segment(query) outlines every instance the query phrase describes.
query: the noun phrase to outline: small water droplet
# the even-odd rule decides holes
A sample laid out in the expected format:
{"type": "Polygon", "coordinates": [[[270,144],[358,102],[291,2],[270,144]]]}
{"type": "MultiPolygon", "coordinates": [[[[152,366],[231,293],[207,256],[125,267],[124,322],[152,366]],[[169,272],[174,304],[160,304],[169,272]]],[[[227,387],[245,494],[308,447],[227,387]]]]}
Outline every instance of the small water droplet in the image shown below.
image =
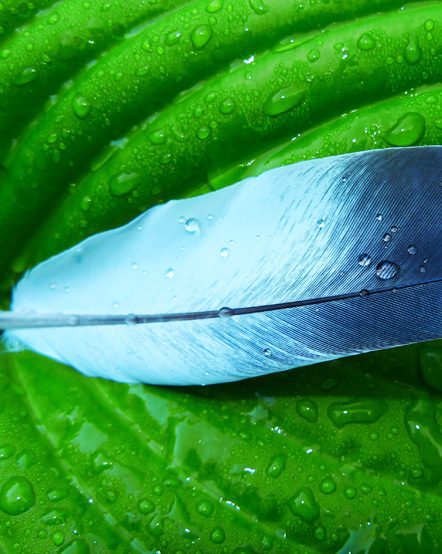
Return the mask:
{"type": "Polygon", "coordinates": [[[277,116],[288,111],[293,108],[300,106],[303,102],[306,94],[305,89],[295,85],[296,86],[287,87],[280,90],[274,94],[268,99],[263,108],[265,113],[270,116],[277,116]]]}
{"type": "Polygon", "coordinates": [[[198,50],[202,49],[208,43],[212,36],[212,28],[208,25],[201,25],[193,30],[191,34],[191,40],[195,49],[198,50]]]}
{"type": "Polygon", "coordinates": [[[371,257],[366,253],[364,253],[359,256],[358,263],[360,266],[365,267],[369,266],[371,262],[371,257]]]}
{"type": "Polygon", "coordinates": [[[9,458],[14,454],[15,450],[14,446],[10,444],[5,444],[7,445],[2,445],[0,448],[0,461],[5,460],[9,458]]]}
{"type": "Polygon", "coordinates": [[[258,15],[263,15],[269,11],[269,7],[265,4],[263,0],[249,0],[250,7],[251,7],[254,12],[258,15]]]}
{"type": "Polygon", "coordinates": [[[270,358],[272,355],[272,353],[270,349],[266,348],[265,350],[264,348],[264,355],[266,358],[270,358]]]}
{"type": "Polygon", "coordinates": [[[285,469],[286,465],[287,456],[284,454],[280,454],[274,456],[271,460],[266,470],[267,475],[272,478],[278,478],[285,469]]]}
{"type": "Polygon", "coordinates": [[[383,280],[387,280],[393,278],[397,276],[400,270],[399,265],[391,261],[387,260],[383,260],[377,265],[376,270],[376,276],[383,280]]]}
{"type": "Polygon", "coordinates": [[[71,105],[75,115],[80,119],[86,119],[91,111],[92,107],[88,100],[83,96],[78,95],[73,98],[71,105]]]}
{"type": "Polygon", "coordinates": [[[200,140],[204,140],[208,138],[210,135],[211,131],[209,127],[205,126],[202,127],[198,129],[196,134],[197,136],[200,140]]]}
{"type": "Polygon", "coordinates": [[[409,112],[399,119],[391,129],[386,133],[384,138],[391,146],[404,147],[413,145],[419,142],[422,138],[425,132],[426,124],[425,118],[420,113],[414,112],[409,112]]]}
{"type": "Polygon", "coordinates": [[[55,531],[52,536],[52,540],[55,546],[60,546],[64,543],[65,537],[63,533],[64,532],[59,531],[55,531]]]}
{"type": "Polygon", "coordinates": [[[425,30],[430,31],[432,31],[434,27],[434,21],[432,20],[427,20],[424,24],[424,26],[425,30]]]}
{"type": "Polygon", "coordinates": [[[169,268],[166,272],[166,278],[169,279],[173,279],[175,276],[175,271],[171,268],[169,268]]]}
{"type": "Polygon", "coordinates": [[[359,294],[361,297],[365,297],[369,295],[369,291],[366,289],[362,289],[359,294]]]}
{"type": "Polygon", "coordinates": [[[357,493],[357,489],[353,486],[347,486],[344,490],[344,495],[349,499],[353,499],[355,498],[357,493]]]}
{"type": "Polygon", "coordinates": [[[68,318],[68,324],[72,326],[76,326],[78,324],[79,320],[78,316],[75,316],[73,315],[68,318]]]}
{"type": "Polygon", "coordinates": [[[289,501],[289,505],[290,509],[295,516],[298,516],[307,523],[311,523],[318,519],[320,514],[320,508],[315,499],[312,490],[308,487],[303,487],[297,491],[293,497],[289,501]]]}
{"type": "Polygon", "coordinates": [[[297,402],[296,408],[296,412],[303,418],[311,423],[315,423],[318,419],[318,409],[316,404],[312,400],[306,399],[302,399],[297,402]]]}
{"type": "Polygon", "coordinates": [[[317,222],[317,226],[321,229],[323,229],[325,226],[325,220],[323,219],[319,219],[317,222]]]}
{"type": "Polygon", "coordinates": [[[395,225],[393,225],[390,230],[390,232],[394,234],[395,233],[398,231],[398,227],[395,225]]]}
{"type": "Polygon", "coordinates": [[[357,43],[357,45],[361,50],[366,51],[372,50],[376,45],[375,41],[368,33],[364,33],[359,39],[357,43]]]}
{"type": "Polygon", "coordinates": [[[379,212],[376,216],[377,221],[382,221],[383,217],[384,216],[380,213],[379,212]]]}
{"type": "Polygon", "coordinates": [[[137,316],[134,314],[129,314],[125,319],[125,321],[126,325],[131,326],[136,325],[137,321],[137,316]]]}
{"type": "Polygon", "coordinates": [[[185,225],[184,225],[186,232],[191,234],[195,234],[200,232],[200,223],[198,219],[194,218],[190,218],[185,221],[185,225]]]}
{"type": "Polygon", "coordinates": [[[201,500],[197,505],[197,512],[201,515],[205,517],[209,517],[212,515],[214,508],[212,502],[209,500],[201,500]]]}
{"type": "Polygon", "coordinates": [[[138,263],[134,262],[131,264],[131,268],[133,271],[137,271],[139,268],[139,267],[138,263]]]}
{"type": "Polygon", "coordinates": [[[389,242],[391,239],[392,238],[390,233],[385,233],[383,236],[383,241],[385,242],[389,242]]]}
{"type": "Polygon", "coordinates": [[[141,178],[137,173],[131,172],[129,173],[124,173],[117,175],[113,176],[109,181],[109,191],[113,196],[120,197],[129,194],[136,186],[140,184],[141,178]]]}
{"type": "Polygon", "coordinates": [[[222,307],[218,312],[218,317],[222,319],[226,318],[230,318],[234,313],[232,309],[228,307],[222,307]]]}
{"type": "Polygon", "coordinates": [[[167,136],[164,130],[160,129],[151,132],[148,134],[148,138],[151,143],[155,145],[160,145],[165,143],[167,139],[167,136]]]}
{"type": "Polygon", "coordinates": [[[6,513],[10,515],[19,515],[31,509],[35,503],[35,492],[30,482],[25,477],[19,476],[13,476],[5,481],[0,491],[0,508],[6,513]]]}
{"type": "Polygon", "coordinates": [[[222,258],[226,258],[229,257],[230,253],[229,249],[225,247],[220,250],[220,255],[222,258]]]}
{"type": "Polygon", "coordinates": [[[167,34],[165,41],[165,45],[172,46],[178,43],[182,35],[180,31],[173,31],[167,34]]]}
{"type": "Polygon", "coordinates": [[[425,266],[421,266],[419,269],[419,270],[421,273],[425,273],[426,271],[426,270],[425,266]]]}
{"type": "Polygon", "coordinates": [[[410,245],[407,250],[407,252],[411,255],[416,255],[418,251],[417,247],[414,245],[410,245]]]}
{"type": "Polygon", "coordinates": [[[336,491],[336,483],[333,479],[329,477],[330,478],[326,478],[321,482],[319,487],[321,491],[325,494],[330,494],[336,491]]]}
{"type": "Polygon", "coordinates": [[[23,86],[29,84],[37,79],[38,75],[38,72],[36,68],[30,67],[25,67],[18,76],[14,79],[13,83],[17,86],[23,86]]]}

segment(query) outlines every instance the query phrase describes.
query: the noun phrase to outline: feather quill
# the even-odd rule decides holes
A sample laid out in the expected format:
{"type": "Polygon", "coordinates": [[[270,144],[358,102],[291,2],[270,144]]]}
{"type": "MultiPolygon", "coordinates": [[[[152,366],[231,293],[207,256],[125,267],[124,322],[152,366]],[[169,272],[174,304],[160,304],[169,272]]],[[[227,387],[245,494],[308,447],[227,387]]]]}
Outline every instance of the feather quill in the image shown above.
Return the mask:
{"type": "Polygon", "coordinates": [[[212,194],[156,206],[125,226],[96,235],[41,264],[24,276],[13,292],[12,312],[0,314],[0,328],[7,329],[6,339],[70,365],[85,374],[129,382],[182,385],[228,382],[365,352],[442,337],[442,146],[362,152],[300,163],[275,169],[212,194]]]}

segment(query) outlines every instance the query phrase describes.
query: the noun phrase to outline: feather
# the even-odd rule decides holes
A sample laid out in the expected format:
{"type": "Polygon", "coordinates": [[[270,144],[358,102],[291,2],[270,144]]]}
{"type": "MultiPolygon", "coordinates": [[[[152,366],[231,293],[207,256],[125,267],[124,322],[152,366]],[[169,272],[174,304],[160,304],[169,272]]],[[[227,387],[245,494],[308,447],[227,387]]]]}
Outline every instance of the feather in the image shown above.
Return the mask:
{"type": "Polygon", "coordinates": [[[0,314],[0,327],[7,329],[6,339],[72,366],[87,375],[122,381],[180,385],[217,383],[237,380],[375,350],[442,337],[442,270],[442,147],[414,147],[364,152],[304,162],[272,170],[215,193],[157,206],[123,227],[100,233],[37,266],[22,278],[13,294],[12,313],[0,314]]]}

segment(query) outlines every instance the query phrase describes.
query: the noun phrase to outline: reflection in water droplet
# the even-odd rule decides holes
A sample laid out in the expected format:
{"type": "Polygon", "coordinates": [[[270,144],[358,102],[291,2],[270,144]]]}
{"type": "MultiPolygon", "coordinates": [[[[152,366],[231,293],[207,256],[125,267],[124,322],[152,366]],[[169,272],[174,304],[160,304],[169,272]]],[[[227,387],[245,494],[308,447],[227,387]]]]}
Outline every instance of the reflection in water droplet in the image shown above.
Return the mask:
{"type": "Polygon", "coordinates": [[[367,267],[371,262],[371,257],[366,253],[364,253],[360,255],[358,260],[358,264],[363,267],[367,267]]]}
{"type": "Polygon", "coordinates": [[[413,145],[419,142],[422,138],[425,132],[426,122],[424,118],[420,113],[414,112],[409,112],[399,119],[393,127],[386,133],[384,138],[391,146],[404,147],[413,145]]]}
{"type": "Polygon", "coordinates": [[[384,260],[379,263],[376,268],[376,274],[379,278],[383,280],[387,280],[393,278],[397,276],[400,270],[400,266],[393,262],[388,260],[384,260]]]}

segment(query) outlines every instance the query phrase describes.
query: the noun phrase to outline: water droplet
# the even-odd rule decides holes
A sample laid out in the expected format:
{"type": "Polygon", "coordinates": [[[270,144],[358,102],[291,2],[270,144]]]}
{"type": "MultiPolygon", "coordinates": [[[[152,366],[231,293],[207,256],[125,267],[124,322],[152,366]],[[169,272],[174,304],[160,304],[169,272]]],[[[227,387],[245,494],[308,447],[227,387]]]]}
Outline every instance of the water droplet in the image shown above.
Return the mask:
{"type": "Polygon", "coordinates": [[[149,500],[145,498],[143,498],[138,501],[137,506],[139,512],[143,514],[148,514],[154,511],[155,509],[155,505],[149,500]]]}
{"type": "Polygon", "coordinates": [[[376,216],[377,221],[382,221],[383,217],[384,216],[380,213],[379,212],[376,216]]]}
{"type": "Polygon", "coordinates": [[[123,173],[112,177],[109,181],[109,192],[114,196],[118,197],[123,196],[130,193],[135,187],[141,183],[141,178],[139,174],[132,172],[130,173],[123,173]]]}
{"type": "Polygon", "coordinates": [[[323,219],[319,219],[317,222],[317,226],[321,229],[323,229],[325,226],[325,220],[323,219]]]}
{"type": "Polygon", "coordinates": [[[397,276],[400,270],[400,266],[393,262],[388,260],[384,260],[379,263],[376,267],[376,276],[383,280],[387,280],[393,278],[397,276]]]}
{"type": "Polygon", "coordinates": [[[166,278],[169,279],[173,279],[175,276],[175,271],[171,268],[169,268],[166,272],[166,278]]]}
{"type": "Polygon", "coordinates": [[[309,62],[313,63],[320,59],[321,54],[319,49],[313,49],[308,53],[307,57],[309,62]]]}
{"type": "Polygon", "coordinates": [[[290,86],[292,87],[287,87],[280,90],[274,94],[268,99],[263,108],[265,113],[270,116],[276,116],[286,112],[293,108],[301,105],[305,98],[305,89],[301,88],[298,86],[290,86]]]}
{"type": "Polygon", "coordinates": [[[218,312],[218,317],[222,319],[225,318],[230,318],[234,313],[232,309],[228,307],[222,307],[218,312]]]}
{"type": "Polygon", "coordinates": [[[366,51],[372,50],[376,45],[375,41],[369,34],[365,33],[358,39],[357,45],[361,50],[366,51]]]}
{"type": "Polygon", "coordinates": [[[424,118],[420,113],[414,112],[409,112],[399,119],[391,129],[386,134],[384,138],[391,146],[404,147],[413,145],[419,142],[422,138],[425,132],[426,122],[424,118]]]}
{"type": "Polygon", "coordinates": [[[311,523],[318,519],[320,514],[320,508],[315,499],[312,490],[308,487],[303,487],[297,491],[297,492],[289,501],[289,505],[290,509],[295,516],[298,516],[307,523],[311,523]]]}
{"type": "Polygon", "coordinates": [[[419,270],[421,273],[425,273],[426,271],[426,270],[425,266],[421,266],[419,269],[419,270]]]}
{"type": "Polygon", "coordinates": [[[209,517],[212,515],[214,508],[212,502],[209,500],[201,500],[197,505],[197,512],[201,515],[205,517],[209,517]]]}
{"type": "Polygon", "coordinates": [[[13,83],[17,86],[23,86],[28,84],[36,80],[38,75],[38,72],[36,68],[31,67],[27,67],[22,70],[22,72],[14,79],[13,83]]]}
{"type": "Polygon", "coordinates": [[[312,400],[306,399],[302,399],[297,402],[296,409],[297,413],[303,418],[308,421],[312,423],[316,422],[318,419],[318,409],[316,404],[312,400]]]}
{"type": "Polygon", "coordinates": [[[236,104],[234,100],[230,98],[225,98],[221,103],[219,109],[222,114],[227,115],[233,113],[236,107],[236,104]]]}
{"type": "Polygon", "coordinates": [[[8,479],[3,485],[0,491],[0,508],[6,513],[10,515],[18,515],[27,511],[33,507],[35,503],[35,495],[34,490],[30,482],[25,477],[19,476],[15,476],[8,479]]]}
{"type": "Polygon", "coordinates": [[[205,126],[203,126],[197,130],[197,136],[200,140],[204,140],[208,138],[210,135],[211,131],[209,127],[205,126]]]}
{"type": "Polygon", "coordinates": [[[79,320],[78,316],[75,316],[73,315],[68,318],[68,324],[72,326],[76,326],[78,324],[79,320]]]}
{"type": "Polygon", "coordinates": [[[222,544],[225,540],[225,533],[223,528],[219,526],[216,526],[211,533],[210,537],[212,541],[216,544],[222,544]]]}
{"type": "Polygon", "coordinates": [[[82,210],[87,212],[88,211],[89,211],[91,207],[92,199],[90,196],[86,196],[82,198],[81,201],[80,205],[82,210]]]}
{"type": "Polygon", "coordinates": [[[419,42],[418,37],[410,39],[405,51],[405,58],[408,64],[413,65],[419,63],[422,57],[422,51],[419,42]]]}
{"type": "Polygon", "coordinates": [[[56,531],[52,536],[52,540],[55,546],[60,546],[64,543],[65,537],[62,531],[56,531]]]}
{"type": "Polygon", "coordinates": [[[172,46],[178,43],[182,35],[180,31],[173,31],[167,34],[165,41],[165,45],[172,46]]]}
{"type": "Polygon", "coordinates": [[[345,402],[337,402],[330,404],[328,411],[328,415],[335,426],[339,428],[352,423],[372,423],[378,420],[385,412],[387,408],[386,404],[382,399],[360,398],[362,399],[352,400],[345,402]]]}
{"type": "Polygon", "coordinates": [[[9,444],[7,444],[0,447],[0,462],[9,458],[14,454],[15,450],[14,446],[9,444]]]}
{"type": "Polygon", "coordinates": [[[391,239],[392,238],[390,233],[385,233],[383,236],[383,241],[385,242],[389,242],[391,239]]]}
{"type": "Polygon", "coordinates": [[[410,245],[407,250],[407,252],[411,255],[416,255],[418,251],[417,247],[414,245],[410,245]]]}
{"type": "Polygon", "coordinates": [[[395,233],[398,231],[398,227],[395,225],[393,225],[390,230],[390,232],[394,234],[395,233]]]}
{"type": "Polygon", "coordinates": [[[212,36],[212,30],[210,26],[206,25],[201,25],[192,31],[191,36],[191,40],[193,44],[194,48],[198,50],[203,48],[208,43],[212,36]]]}
{"type": "Polygon", "coordinates": [[[249,0],[250,7],[251,7],[254,12],[258,15],[262,15],[266,14],[269,10],[269,7],[265,4],[263,0],[249,0]]]}
{"type": "Polygon", "coordinates": [[[47,525],[57,525],[61,524],[65,522],[65,517],[63,513],[61,511],[57,510],[51,510],[43,515],[41,519],[47,525]]]}
{"type": "Polygon", "coordinates": [[[442,349],[435,346],[422,346],[419,351],[419,357],[421,373],[424,381],[428,386],[442,393],[442,349]]]}
{"type": "Polygon", "coordinates": [[[136,325],[137,321],[137,316],[134,314],[128,314],[125,320],[126,325],[131,326],[136,325]]]}
{"type": "Polygon", "coordinates": [[[272,355],[272,353],[270,349],[266,348],[265,350],[264,348],[264,355],[266,358],[270,358],[272,355]]]}
{"type": "Polygon", "coordinates": [[[167,141],[167,136],[164,130],[161,129],[148,133],[148,138],[152,144],[157,145],[163,144],[167,141]]]}
{"type": "Polygon", "coordinates": [[[347,486],[344,490],[344,494],[348,499],[352,499],[356,497],[357,491],[357,489],[353,486],[347,486]]]}
{"type": "Polygon", "coordinates": [[[72,101],[72,108],[76,116],[80,119],[86,119],[91,111],[92,107],[88,100],[82,96],[75,96],[72,101]]]}
{"type": "Polygon", "coordinates": [[[207,13],[215,13],[221,10],[223,6],[224,2],[224,0],[212,0],[207,4],[206,9],[207,13]]]}
{"type": "Polygon", "coordinates": [[[364,253],[359,256],[358,263],[360,266],[365,267],[369,266],[371,262],[371,257],[366,253],[364,253]]]}
{"type": "Polygon", "coordinates": [[[229,257],[230,253],[229,249],[225,247],[220,250],[220,255],[222,258],[226,258],[229,257]]]}
{"type": "Polygon", "coordinates": [[[195,234],[200,232],[200,223],[198,219],[194,218],[190,218],[185,221],[185,225],[184,225],[186,232],[191,234],[195,234]]]}
{"type": "Polygon", "coordinates": [[[434,21],[432,20],[427,20],[424,24],[424,26],[425,30],[429,31],[433,30],[434,26],[434,21]]]}
{"type": "Polygon", "coordinates": [[[133,271],[137,271],[139,268],[139,267],[138,263],[134,262],[131,264],[131,268],[133,271]]]}
{"type": "Polygon", "coordinates": [[[287,455],[281,454],[273,457],[270,462],[266,470],[266,474],[270,477],[274,478],[278,478],[285,469],[286,465],[287,455]]]}
{"type": "Polygon", "coordinates": [[[336,491],[336,483],[333,479],[329,477],[330,478],[326,478],[321,482],[319,487],[321,491],[325,494],[330,494],[336,491]]]}

